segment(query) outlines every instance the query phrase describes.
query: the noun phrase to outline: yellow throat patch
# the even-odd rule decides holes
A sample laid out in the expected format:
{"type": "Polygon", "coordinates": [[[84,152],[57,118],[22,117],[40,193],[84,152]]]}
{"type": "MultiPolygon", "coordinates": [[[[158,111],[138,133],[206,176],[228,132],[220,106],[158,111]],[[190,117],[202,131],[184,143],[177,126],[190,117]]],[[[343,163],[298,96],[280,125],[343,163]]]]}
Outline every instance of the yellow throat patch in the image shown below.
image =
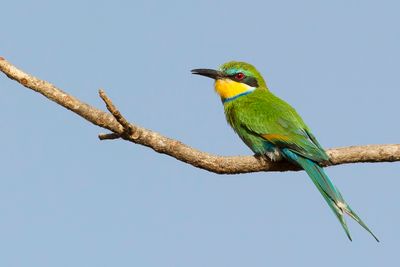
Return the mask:
{"type": "Polygon", "coordinates": [[[226,99],[231,98],[248,91],[250,90],[254,90],[255,88],[243,83],[238,82],[228,79],[219,79],[215,81],[215,91],[219,94],[221,98],[226,99]]]}

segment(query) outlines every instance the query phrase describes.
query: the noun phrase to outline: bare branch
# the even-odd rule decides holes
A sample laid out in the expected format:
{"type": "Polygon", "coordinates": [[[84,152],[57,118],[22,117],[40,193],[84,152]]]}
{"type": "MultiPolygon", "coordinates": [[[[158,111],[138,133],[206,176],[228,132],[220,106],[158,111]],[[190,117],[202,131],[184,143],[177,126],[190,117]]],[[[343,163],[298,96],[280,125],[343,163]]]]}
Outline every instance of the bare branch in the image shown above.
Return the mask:
{"type": "MultiPolygon", "coordinates": [[[[107,140],[121,138],[131,142],[149,147],[159,153],[163,153],[196,167],[220,174],[228,174],[243,173],[263,171],[279,171],[298,170],[298,168],[287,162],[272,162],[262,157],[250,156],[235,156],[227,157],[212,155],[190,147],[176,140],[170,139],[155,132],[130,123],[126,120],[107,96],[104,91],[100,90],[100,95],[111,114],[105,112],[87,104],[72,96],[64,92],[49,82],[39,79],[22,71],[14,66],[4,58],[0,57],[0,70],[11,79],[15,80],[27,88],[29,88],[41,94],[47,98],[68,109],[92,123],[103,128],[110,130],[112,133],[99,135],[100,140],[107,140]]],[[[327,150],[332,165],[367,162],[389,162],[400,161],[400,144],[395,144],[391,145],[378,145],[356,146],[332,149],[327,150]]]]}
{"type": "Polygon", "coordinates": [[[129,136],[130,135],[134,132],[135,128],[134,130],[135,127],[128,122],[123,116],[120,112],[114,105],[111,100],[101,88],[99,91],[99,94],[102,99],[105,103],[107,108],[117,121],[121,124],[124,129],[124,133],[129,136]]]}
{"type": "Polygon", "coordinates": [[[100,140],[113,140],[121,138],[121,135],[116,133],[108,133],[106,134],[99,134],[98,137],[100,140]]]}

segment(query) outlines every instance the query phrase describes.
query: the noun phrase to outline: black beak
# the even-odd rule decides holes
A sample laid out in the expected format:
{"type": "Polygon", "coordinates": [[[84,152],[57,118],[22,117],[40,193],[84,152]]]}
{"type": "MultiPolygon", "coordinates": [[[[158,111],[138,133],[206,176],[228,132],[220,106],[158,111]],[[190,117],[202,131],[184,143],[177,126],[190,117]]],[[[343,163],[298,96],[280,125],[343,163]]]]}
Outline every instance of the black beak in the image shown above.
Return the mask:
{"type": "Polygon", "coordinates": [[[221,72],[216,70],[210,69],[194,69],[190,71],[194,74],[208,77],[213,79],[217,79],[225,77],[225,75],[221,72]]]}

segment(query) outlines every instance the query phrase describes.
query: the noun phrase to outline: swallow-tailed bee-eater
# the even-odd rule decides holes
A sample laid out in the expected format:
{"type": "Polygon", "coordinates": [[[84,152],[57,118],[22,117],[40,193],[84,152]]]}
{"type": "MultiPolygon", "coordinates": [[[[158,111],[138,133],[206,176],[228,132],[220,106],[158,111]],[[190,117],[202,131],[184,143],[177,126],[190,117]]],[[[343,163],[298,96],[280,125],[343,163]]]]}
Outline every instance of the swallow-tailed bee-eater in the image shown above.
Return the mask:
{"type": "Polygon", "coordinates": [[[215,80],[215,89],[222,101],[227,121],[243,141],[255,154],[265,156],[274,161],[285,159],[305,170],[340,222],[349,239],[352,240],[344,217],[345,213],[355,220],[379,242],[377,238],[367,226],[351,208],[330,180],[322,167],[320,163],[329,162],[329,157],[298,113],[287,103],[270,92],[262,76],[255,67],[248,63],[232,61],[224,64],[218,70],[208,69],[194,69],[191,73],[208,77],[215,80]]]}

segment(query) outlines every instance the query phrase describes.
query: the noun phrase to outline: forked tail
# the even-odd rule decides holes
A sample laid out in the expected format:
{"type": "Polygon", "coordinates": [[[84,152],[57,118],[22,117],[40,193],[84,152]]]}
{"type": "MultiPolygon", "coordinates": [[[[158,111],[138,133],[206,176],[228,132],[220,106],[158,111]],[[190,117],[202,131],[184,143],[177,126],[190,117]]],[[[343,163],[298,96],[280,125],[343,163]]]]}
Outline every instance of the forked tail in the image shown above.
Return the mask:
{"type": "Polygon", "coordinates": [[[350,207],[343,198],[339,191],[332,183],[324,171],[323,168],[313,161],[303,157],[286,148],[281,150],[287,159],[302,167],[307,173],[337,217],[345,231],[349,239],[352,240],[349,230],[344,217],[344,213],[348,214],[352,218],[356,221],[375,238],[378,243],[379,240],[359,217],[350,207]]]}

